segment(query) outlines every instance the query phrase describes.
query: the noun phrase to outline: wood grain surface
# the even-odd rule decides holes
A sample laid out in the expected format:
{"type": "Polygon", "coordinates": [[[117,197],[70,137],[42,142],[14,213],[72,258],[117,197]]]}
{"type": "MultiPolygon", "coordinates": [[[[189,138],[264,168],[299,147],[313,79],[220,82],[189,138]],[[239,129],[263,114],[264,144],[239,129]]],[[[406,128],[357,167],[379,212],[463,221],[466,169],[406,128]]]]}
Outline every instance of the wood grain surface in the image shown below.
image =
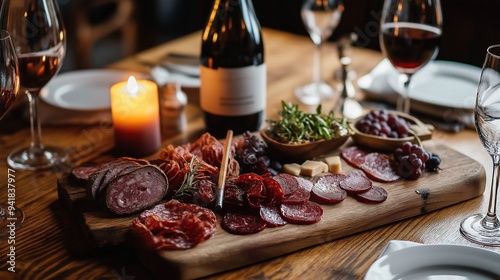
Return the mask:
{"type": "MultiPolygon", "coordinates": [[[[136,216],[118,217],[101,210],[86,198],[85,191],[81,185],[77,185],[65,176],[58,181],[59,196],[61,200],[75,216],[91,245],[100,247],[120,244],[129,242],[135,246],[145,266],[158,275],[177,273],[176,278],[189,279],[208,275],[228,270],[278,256],[311,246],[323,243],[359,232],[420,215],[476,197],[483,194],[486,176],[484,168],[476,161],[443,145],[437,145],[431,141],[424,141],[427,151],[439,153],[443,161],[440,173],[425,172],[419,179],[414,181],[401,179],[395,182],[374,184],[383,187],[388,191],[388,200],[379,204],[368,204],[359,202],[350,197],[340,203],[333,205],[322,205],[324,212],[321,222],[310,225],[297,225],[289,224],[282,227],[268,228],[259,233],[245,236],[230,234],[220,227],[221,216],[218,216],[218,228],[213,237],[192,249],[179,251],[148,251],[135,239],[128,240],[132,221],[136,216]]],[[[345,173],[353,169],[342,159],[343,171],[345,173]]],[[[324,156],[338,155],[340,150],[335,150],[324,156]]],[[[350,139],[346,145],[353,145],[350,139]]]]}

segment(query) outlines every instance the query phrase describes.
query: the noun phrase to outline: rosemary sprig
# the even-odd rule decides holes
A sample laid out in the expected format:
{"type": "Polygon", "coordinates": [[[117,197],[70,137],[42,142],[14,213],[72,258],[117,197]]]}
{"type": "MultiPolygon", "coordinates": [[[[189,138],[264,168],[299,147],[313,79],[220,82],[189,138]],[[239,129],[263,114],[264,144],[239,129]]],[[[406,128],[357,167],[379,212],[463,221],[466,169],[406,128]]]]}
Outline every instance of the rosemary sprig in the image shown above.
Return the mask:
{"type": "Polygon", "coordinates": [[[184,195],[191,195],[188,191],[195,190],[194,183],[198,180],[197,171],[201,164],[200,160],[199,162],[195,164],[195,157],[193,156],[190,161],[188,167],[189,165],[189,170],[184,177],[184,178],[183,182],[179,188],[175,193],[172,198],[179,198],[183,196],[184,195]]]}
{"type": "Polygon", "coordinates": [[[322,108],[321,104],[317,106],[316,113],[307,113],[300,110],[297,104],[288,104],[282,100],[282,111],[278,112],[280,116],[279,120],[267,120],[271,128],[268,134],[274,139],[282,143],[303,143],[312,142],[320,140],[327,140],[350,134],[350,130],[346,118],[336,118],[332,110],[327,114],[322,114],[322,108]]]}

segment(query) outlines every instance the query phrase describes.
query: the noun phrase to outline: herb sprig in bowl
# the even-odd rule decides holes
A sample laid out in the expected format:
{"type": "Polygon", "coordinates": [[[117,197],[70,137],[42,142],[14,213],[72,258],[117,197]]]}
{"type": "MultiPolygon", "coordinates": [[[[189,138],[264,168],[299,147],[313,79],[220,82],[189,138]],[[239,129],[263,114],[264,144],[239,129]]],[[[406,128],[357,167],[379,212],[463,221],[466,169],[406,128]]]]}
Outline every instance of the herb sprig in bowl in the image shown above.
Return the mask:
{"type": "Polygon", "coordinates": [[[266,120],[270,127],[266,131],[267,135],[278,142],[288,144],[301,144],[313,142],[321,140],[328,140],[340,137],[347,136],[351,134],[347,119],[336,117],[333,111],[323,115],[321,103],[316,109],[316,113],[308,113],[300,110],[297,104],[288,104],[282,100],[282,110],[277,114],[281,117],[277,120],[266,120]]]}

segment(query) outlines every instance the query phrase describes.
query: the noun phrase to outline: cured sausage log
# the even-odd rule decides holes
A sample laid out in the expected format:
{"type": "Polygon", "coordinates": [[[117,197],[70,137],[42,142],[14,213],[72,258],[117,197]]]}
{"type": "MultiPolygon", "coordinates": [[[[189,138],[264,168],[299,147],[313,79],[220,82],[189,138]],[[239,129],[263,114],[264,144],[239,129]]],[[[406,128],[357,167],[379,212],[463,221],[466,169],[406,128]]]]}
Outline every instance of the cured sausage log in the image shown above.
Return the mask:
{"type": "Polygon", "coordinates": [[[163,199],[168,189],[168,181],[166,176],[162,170],[156,166],[151,164],[147,160],[123,157],[109,162],[86,166],[78,167],[72,170],[71,174],[78,180],[85,183],[87,196],[90,200],[95,201],[105,209],[110,211],[115,214],[122,215],[135,213],[150,207],[163,199]]]}
{"type": "Polygon", "coordinates": [[[104,186],[104,189],[99,192],[99,200],[104,200],[104,206],[113,213],[120,215],[135,213],[144,209],[148,208],[161,201],[167,192],[168,184],[167,178],[161,169],[153,165],[150,165],[141,167],[130,172],[117,177],[104,186]]]}

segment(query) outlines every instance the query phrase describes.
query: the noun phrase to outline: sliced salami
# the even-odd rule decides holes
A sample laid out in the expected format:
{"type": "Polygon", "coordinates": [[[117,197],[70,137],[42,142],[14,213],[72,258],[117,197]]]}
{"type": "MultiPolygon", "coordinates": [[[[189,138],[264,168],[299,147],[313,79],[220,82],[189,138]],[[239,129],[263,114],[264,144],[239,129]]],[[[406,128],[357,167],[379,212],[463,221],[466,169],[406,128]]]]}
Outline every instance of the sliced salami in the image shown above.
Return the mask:
{"type": "Polygon", "coordinates": [[[281,215],[285,221],[289,223],[298,224],[312,224],[317,222],[321,220],[323,214],[323,210],[320,205],[312,201],[308,201],[301,204],[281,204],[280,209],[281,215]]]}
{"type": "Polygon", "coordinates": [[[365,160],[360,167],[366,174],[370,179],[381,182],[392,182],[398,180],[400,177],[397,170],[397,163],[391,158],[388,155],[374,152],[369,154],[365,156],[365,160]]]}
{"type": "Polygon", "coordinates": [[[266,226],[266,222],[261,218],[259,214],[251,212],[229,211],[224,216],[222,222],[222,227],[227,231],[234,234],[243,235],[253,234],[264,230],[266,226]]]}
{"type": "Polygon", "coordinates": [[[364,192],[368,190],[372,187],[372,183],[368,178],[364,176],[360,176],[356,174],[346,176],[339,184],[339,187],[343,189],[349,193],[359,193],[364,192]]]}
{"type": "Polygon", "coordinates": [[[357,168],[360,168],[361,164],[365,161],[365,156],[371,152],[371,151],[365,148],[357,146],[350,146],[342,149],[341,153],[341,157],[349,164],[357,168]]]}
{"type": "Polygon", "coordinates": [[[266,223],[268,227],[276,227],[286,225],[287,223],[282,217],[280,212],[280,208],[277,206],[262,206],[260,209],[260,216],[266,223]]]}
{"type": "Polygon", "coordinates": [[[309,187],[305,184],[299,184],[298,177],[296,177],[286,173],[282,173],[272,177],[279,183],[283,190],[284,196],[283,203],[292,204],[300,204],[306,202],[310,197],[310,190],[305,189],[309,187]]]}
{"type": "Polygon", "coordinates": [[[317,180],[312,189],[311,194],[311,199],[319,203],[329,204],[334,203],[338,203],[344,200],[347,196],[347,192],[340,187],[340,182],[346,178],[346,175],[340,174],[332,174],[323,176],[317,180]]]}
{"type": "Polygon", "coordinates": [[[295,177],[298,182],[300,187],[305,190],[309,192],[311,191],[313,187],[313,183],[312,181],[302,177],[295,177]]]}
{"type": "Polygon", "coordinates": [[[172,250],[189,249],[206,240],[212,236],[216,230],[216,216],[211,210],[192,204],[181,203],[175,199],[163,204],[159,204],[150,210],[143,211],[133,222],[132,231],[133,235],[149,248],[154,249],[163,249],[172,250]]]}
{"type": "Polygon", "coordinates": [[[104,206],[112,212],[119,215],[124,215],[137,212],[147,208],[159,202],[166,194],[168,187],[168,181],[166,176],[161,169],[153,165],[148,165],[118,177],[108,183],[105,190],[105,196],[98,198],[104,206]]]}
{"type": "Polygon", "coordinates": [[[379,203],[383,202],[387,199],[388,195],[387,191],[383,188],[379,186],[374,186],[367,191],[362,193],[354,194],[353,197],[359,201],[367,203],[379,203]]]}
{"type": "Polygon", "coordinates": [[[281,173],[273,177],[273,179],[277,181],[280,185],[281,186],[284,193],[284,196],[287,197],[294,193],[300,187],[296,177],[288,174],[286,173],[281,173]]]}

